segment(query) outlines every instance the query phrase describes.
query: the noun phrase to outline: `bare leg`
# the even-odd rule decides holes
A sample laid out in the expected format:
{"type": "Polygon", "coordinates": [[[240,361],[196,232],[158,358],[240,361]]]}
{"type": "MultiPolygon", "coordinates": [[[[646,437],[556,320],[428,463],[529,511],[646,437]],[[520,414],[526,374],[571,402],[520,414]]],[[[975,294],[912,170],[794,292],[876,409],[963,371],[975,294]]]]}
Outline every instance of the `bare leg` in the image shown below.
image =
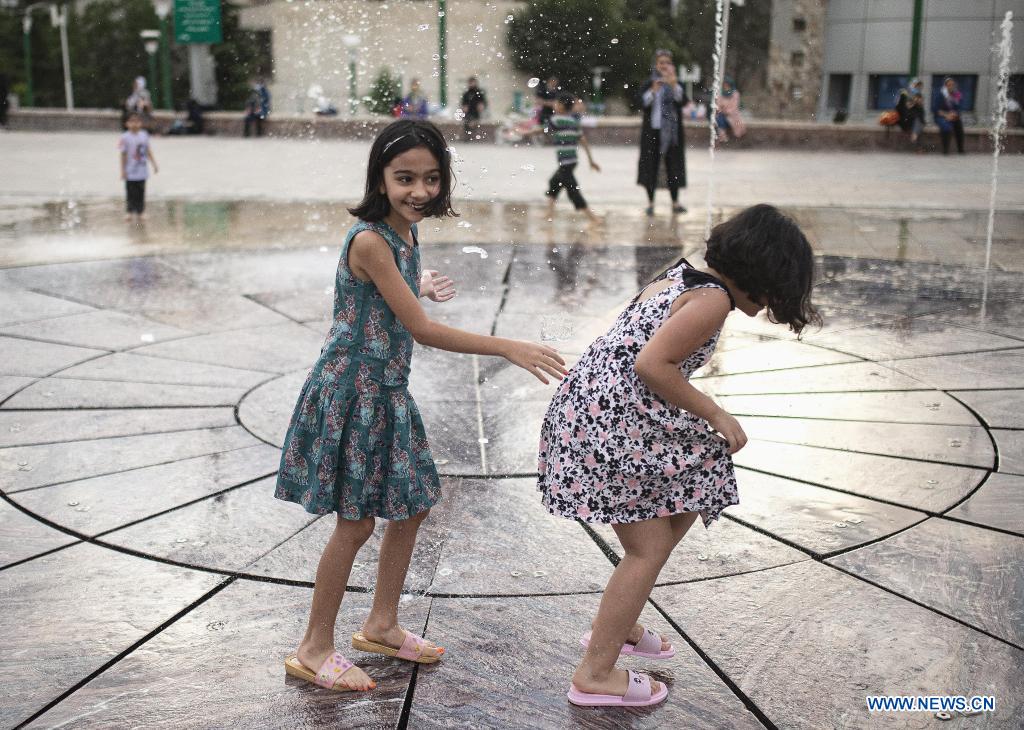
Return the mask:
{"type": "MultiPolygon", "coordinates": [[[[628,676],[625,670],[616,670],[615,665],[622,645],[626,642],[666,560],[677,542],[670,519],[666,517],[634,523],[612,526],[626,552],[609,581],[602,598],[589,646],[573,677],[573,683],[581,692],[624,695],[627,688],[628,676]]],[[[652,692],[659,691],[659,684],[652,681],[652,692]]]]}
{"type": "MultiPolygon", "coordinates": [[[[679,543],[699,516],[697,512],[691,512],[672,515],[668,518],[672,532],[673,548],[679,543]]],[[[627,642],[635,645],[642,637],[644,628],[640,623],[635,623],[628,636],[627,642]]],[[[665,636],[661,635],[662,644],[661,650],[666,651],[671,647],[671,643],[665,636]]],[[[593,629],[596,620],[591,624],[593,629]]]]}
{"type": "MultiPolygon", "coordinates": [[[[336,527],[322,554],[318,567],[308,626],[297,653],[299,661],[315,673],[335,649],[335,624],[356,554],[373,532],[375,521],[372,517],[356,520],[345,520],[339,514],[336,527]]],[[[364,690],[374,688],[377,684],[357,667],[353,667],[344,673],[338,682],[357,690],[364,690]]]]}
{"type": "MultiPolygon", "coordinates": [[[[362,634],[371,641],[399,648],[405,640],[405,632],[398,623],[398,606],[415,543],[419,526],[430,512],[426,510],[408,519],[389,521],[380,548],[377,579],[371,611],[362,626],[362,634]]],[[[429,646],[423,649],[423,656],[440,656],[445,650],[440,647],[429,646]]]]}

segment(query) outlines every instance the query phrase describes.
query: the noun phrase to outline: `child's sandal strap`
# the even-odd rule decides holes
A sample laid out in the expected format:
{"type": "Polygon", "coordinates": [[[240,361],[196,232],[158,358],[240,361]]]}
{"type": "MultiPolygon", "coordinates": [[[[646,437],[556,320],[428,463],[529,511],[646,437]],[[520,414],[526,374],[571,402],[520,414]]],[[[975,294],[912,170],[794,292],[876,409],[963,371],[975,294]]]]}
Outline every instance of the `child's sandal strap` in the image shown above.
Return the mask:
{"type": "Polygon", "coordinates": [[[354,665],[337,651],[335,651],[324,661],[316,675],[314,682],[321,687],[332,688],[343,674],[354,665]]]}

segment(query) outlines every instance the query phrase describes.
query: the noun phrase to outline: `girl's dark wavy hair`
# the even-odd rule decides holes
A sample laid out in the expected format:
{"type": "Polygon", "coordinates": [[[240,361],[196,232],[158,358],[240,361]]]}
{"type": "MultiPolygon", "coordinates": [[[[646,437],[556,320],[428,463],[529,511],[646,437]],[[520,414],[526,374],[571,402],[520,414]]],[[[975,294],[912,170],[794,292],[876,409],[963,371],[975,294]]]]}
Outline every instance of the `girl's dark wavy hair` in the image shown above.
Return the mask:
{"type": "MultiPolygon", "coordinates": [[[[704,256],[708,266],[729,279],[753,300],[765,300],[768,320],[788,325],[798,336],[808,324],[821,325],[821,317],[811,301],[814,270],[813,252],[808,240],[795,222],[771,205],[759,204],[748,208],[712,229],[704,256]]],[[[682,259],[669,269],[683,263],[682,259]]]]}
{"type": "Polygon", "coordinates": [[[415,147],[426,147],[437,160],[441,178],[439,194],[428,203],[424,211],[427,217],[458,216],[451,205],[451,192],[454,179],[451,169],[451,156],[447,143],[439,129],[428,121],[416,119],[401,119],[390,124],[381,131],[374,141],[369,154],[364,197],[356,206],[348,209],[349,213],[360,219],[372,222],[378,222],[387,216],[391,208],[386,194],[379,192],[384,183],[384,170],[395,157],[415,147]]]}
{"type": "Polygon", "coordinates": [[[811,301],[814,270],[813,252],[810,244],[796,223],[771,205],[759,204],[746,209],[712,229],[705,256],[708,266],[730,279],[753,300],[765,300],[768,320],[787,325],[799,335],[807,324],[821,324],[821,318],[811,301]]]}

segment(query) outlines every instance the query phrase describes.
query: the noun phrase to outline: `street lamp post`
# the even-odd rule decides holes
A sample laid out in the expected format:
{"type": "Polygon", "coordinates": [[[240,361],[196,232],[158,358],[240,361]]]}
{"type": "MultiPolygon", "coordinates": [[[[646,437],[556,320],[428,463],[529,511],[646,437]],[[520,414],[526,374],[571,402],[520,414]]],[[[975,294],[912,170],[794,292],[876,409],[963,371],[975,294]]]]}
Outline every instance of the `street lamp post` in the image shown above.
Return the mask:
{"type": "Polygon", "coordinates": [[[31,40],[32,18],[28,9],[23,19],[23,39],[24,59],[26,82],[25,106],[31,107],[34,106],[34,92],[32,72],[31,47],[31,40]]]}
{"type": "Polygon", "coordinates": [[[447,21],[446,0],[438,0],[438,17],[439,41],[438,45],[439,65],[439,103],[442,108],[447,108],[447,33],[446,29],[447,25],[447,21]]]}
{"type": "Polygon", "coordinates": [[[62,53],[66,108],[70,111],[74,109],[74,104],[72,82],[70,71],[69,46],[67,32],[67,4],[58,9],[57,4],[50,4],[51,22],[53,26],[59,28],[62,53]]]}
{"type": "Polygon", "coordinates": [[[32,13],[35,9],[48,6],[52,26],[59,29],[61,44],[66,108],[70,111],[74,109],[73,91],[70,70],[69,50],[67,32],[67,6],[58,7],[55,3],[38,2],[28,5],[25,9],[25,14],[23,18],[23,42],[25,57],[26,81],[26,101],[28,106],[34,106],[34,89],[32,77],[31,46],[32,13]]]}
{"type": "Polygon", "coordinates": [[[160,28],[161,60],[162,77],[161,77],[163,108],[169,110],[173,109],[172,81],[171,68],[170,41],[168,34],[168,25],[167,20],[172,5],[171,0],[155,0],[155,10],[159,20],[160,28]]]}
{"type": "Polygon", "coordinates": [[[349,34],[343,37],[343,43],[347,50],[348,56],[349,78],[349,116],[354,117],[358,109],[357,75],[356,60],[356,52],[362,39],[357,35],[349,34]]]}
{"type": "Polygon", "coordinates": [[[149,29],[140,31],[140,38],[142,39],[145,50],[148,56],[149,68],[149,78],[151,81],[151,94],[154,99],[157,95],[156,80],[157,69],[156,64],[156,56],[160,43],[160,31],[156,30],[149,29]]]}

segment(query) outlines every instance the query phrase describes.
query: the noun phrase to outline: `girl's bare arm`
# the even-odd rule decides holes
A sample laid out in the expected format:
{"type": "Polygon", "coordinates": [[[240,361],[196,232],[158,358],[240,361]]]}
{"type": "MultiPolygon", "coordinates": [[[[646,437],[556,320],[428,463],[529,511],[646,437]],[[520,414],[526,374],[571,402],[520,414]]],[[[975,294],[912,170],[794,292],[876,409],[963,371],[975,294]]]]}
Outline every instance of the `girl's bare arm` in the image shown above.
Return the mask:
{"type": "Polygon", "coordinates": [[[390,248],[380,235],[371,231],[362,231],[353,238],[348,251],[348,263],[354,274],[361,279],[372,281],[396,316],[418,343],[453,352],[500,356],[527,370],[544,383],[548,383],[545,373],[559,380],[565,373],[564,361],[554,349],[539,344],[477,334],[446,326],[430,319],[397,268],[390,248]]]}
{"type": "Polygon", "coordinates": [[[679,365],[709,339],[722,325],[730,309],[729,297],[724,291],[714,288],[702,288],[681,295],[682,304],[659,328],[638,355],[635,368],[639,377],[650,390],[667,402],[706,420],[729,441],[731,453],[743,447],[747,439],[737,421],[710,398],[692,385],[680,372],[679,365]]]}

